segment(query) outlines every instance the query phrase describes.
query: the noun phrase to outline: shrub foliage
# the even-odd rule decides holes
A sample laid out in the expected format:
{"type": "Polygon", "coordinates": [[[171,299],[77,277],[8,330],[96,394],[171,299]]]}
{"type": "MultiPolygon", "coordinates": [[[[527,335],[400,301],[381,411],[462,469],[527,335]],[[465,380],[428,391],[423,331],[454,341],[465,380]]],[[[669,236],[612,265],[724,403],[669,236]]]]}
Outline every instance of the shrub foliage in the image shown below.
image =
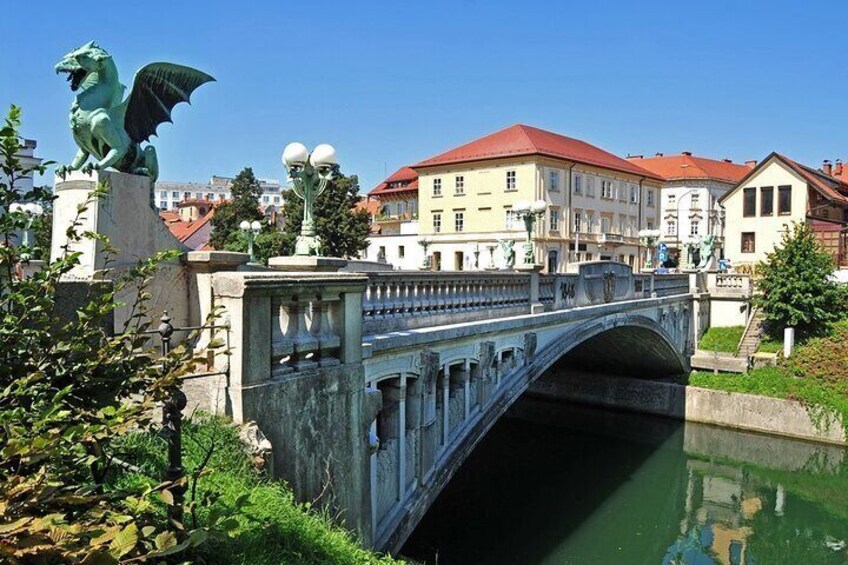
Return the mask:
{"type": "Polygon", "coordinates": [[[835,268],[832,258],[820,249],[810,228],[806,223],[794,223],[791,230],[783,235],[781,245],[767,255],[767,260],[756,267],[760,277],[757,284],[759,294],[754,300],[764,310],[768,331],[776,336],[785,327],[794,327],[801,337],[824,333],[829,324],[838,320],[845,315],[846,297],[845,291],[831,277],[835,268]]]}

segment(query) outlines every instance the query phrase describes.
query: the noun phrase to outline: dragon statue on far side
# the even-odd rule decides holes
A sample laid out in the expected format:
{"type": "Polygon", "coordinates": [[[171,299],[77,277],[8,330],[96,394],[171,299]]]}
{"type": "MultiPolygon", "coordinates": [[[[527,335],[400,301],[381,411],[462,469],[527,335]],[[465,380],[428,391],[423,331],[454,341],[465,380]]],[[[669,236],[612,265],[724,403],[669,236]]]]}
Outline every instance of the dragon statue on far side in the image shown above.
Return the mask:
{"type": "Polygon", "coordinates": [[[149,176],[155,183],[159,172],[155,148],[149,144],[142,148],[141,143],[149,140],[161,123],[171,121],[171,111],[178,102],[188,102],[192,92],[202,84],[216,80],[210,75],[189,67],[161,62],[148,64],[137,72],[129,96],[124,99],[126,87],[119,82],[117,69],[111,55],[92,41],[64,56],[55,67],[56,73],[67,73],[71,90],[76,93],[70,114],[70,124],[74,140],[79,148],[71,164],[58,167],[56,173],[63,179],[69,171],[81,170],[86,173],[112,168],[120,172],[149,176]],[[91,155],[97,161],[85,165],[91,155]]]}

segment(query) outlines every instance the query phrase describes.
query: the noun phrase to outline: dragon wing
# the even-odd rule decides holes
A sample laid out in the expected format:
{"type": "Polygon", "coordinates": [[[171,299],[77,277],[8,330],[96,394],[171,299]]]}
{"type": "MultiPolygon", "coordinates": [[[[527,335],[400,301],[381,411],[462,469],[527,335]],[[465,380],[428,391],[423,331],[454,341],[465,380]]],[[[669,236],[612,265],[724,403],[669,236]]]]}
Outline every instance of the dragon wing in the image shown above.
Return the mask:
{"type": "Polygon", "coordinates": [[[189,67],[168,63],[152,63],[145,66],[136,73],[132,89],[128,98],[124,123],[126,131],[132,141],[138,143],[149,140],[150,135],[156,135],[156,128],[163,122],[171,122],[171,111],[178,102],[190,102],[190,96],[194,90],[204,83],[216,80],[212,76],[189,67]]]}

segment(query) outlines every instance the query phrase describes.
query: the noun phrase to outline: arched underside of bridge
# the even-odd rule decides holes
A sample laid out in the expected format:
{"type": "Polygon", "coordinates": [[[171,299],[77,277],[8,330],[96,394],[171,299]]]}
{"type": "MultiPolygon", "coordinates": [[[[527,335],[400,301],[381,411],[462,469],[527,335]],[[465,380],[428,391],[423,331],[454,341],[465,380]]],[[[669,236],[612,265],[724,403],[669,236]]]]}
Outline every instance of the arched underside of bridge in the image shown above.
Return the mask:
{"type": "Polygon", "coordinates": [[[666,336],[657,329],[640,325],[627,325],[604,330],[580,342],[560,357],[552,369],[558,371],[576,371],[602,373],[612,375],[652,379],[680,375],[686,371],[686,362],[682,354],[677,351],[666,336]]]}
{"type": "Polygon", "coordinates": [[[670,329],[677,333],[677,340],[663,325],[648,317],[612,315],[573,326],[555,337],[534,353],[522,351],[523,363],[501,378],[491,394],[466,421],[459,423],[456,428],[456,435],[450,439],[427,483],[420,485],[404,505],[405,510],[383,536],[378,545],[383,550],[398,551],[429,507],[463,462],[492,427],[533,382],[547,374],[555,374],[560,370],[604,371],[613,374],[650,378],[667,377],[683,373],[688,364],[680,346],[680,333],[688,329],[682,325],[670,329]]]}

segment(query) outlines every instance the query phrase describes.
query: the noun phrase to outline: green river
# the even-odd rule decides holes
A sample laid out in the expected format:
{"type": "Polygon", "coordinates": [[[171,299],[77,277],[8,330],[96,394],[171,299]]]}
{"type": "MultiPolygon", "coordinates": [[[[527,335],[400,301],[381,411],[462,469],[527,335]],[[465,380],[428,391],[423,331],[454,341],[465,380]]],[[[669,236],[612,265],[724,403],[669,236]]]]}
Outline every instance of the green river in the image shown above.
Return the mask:
{"type": "Polygon", "coordinates": [[[451,481],[403,548],[401,554],[417,562],[442,565],[607,564],[848,564],[848,458],[841,448],[640,415],[524,398],[488,434],[451,481]]]}

